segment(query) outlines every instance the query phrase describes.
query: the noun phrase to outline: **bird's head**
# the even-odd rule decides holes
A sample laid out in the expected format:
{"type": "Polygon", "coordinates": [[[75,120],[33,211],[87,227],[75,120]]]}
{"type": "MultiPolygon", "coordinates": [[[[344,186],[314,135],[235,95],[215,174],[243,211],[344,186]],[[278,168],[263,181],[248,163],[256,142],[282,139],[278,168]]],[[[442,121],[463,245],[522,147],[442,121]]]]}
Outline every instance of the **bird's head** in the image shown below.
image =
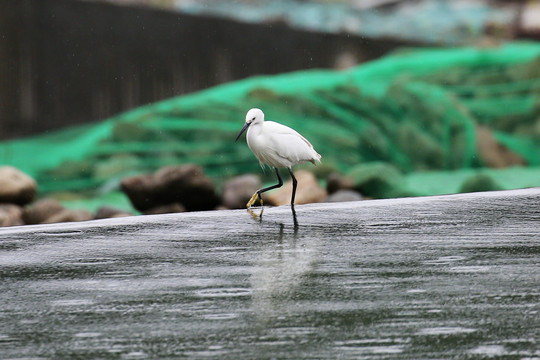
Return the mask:
{"type": "Polygon", "coordinates": [[[250,124],[254,122],[263,121],[264,121],[264,114],[261,109],[255,108],[253,108],[249,110],[246,115],[245,122],[250,124]]]}
{"type": "Polygon", "coordinates": [[[240,132],[237,136],[235,141],[237,141],[245,130],[253,123],[261,122],[264,121],[264,114],[261,109],[256,108],[252,108],[247,112],[244,125],[240,132]]]}

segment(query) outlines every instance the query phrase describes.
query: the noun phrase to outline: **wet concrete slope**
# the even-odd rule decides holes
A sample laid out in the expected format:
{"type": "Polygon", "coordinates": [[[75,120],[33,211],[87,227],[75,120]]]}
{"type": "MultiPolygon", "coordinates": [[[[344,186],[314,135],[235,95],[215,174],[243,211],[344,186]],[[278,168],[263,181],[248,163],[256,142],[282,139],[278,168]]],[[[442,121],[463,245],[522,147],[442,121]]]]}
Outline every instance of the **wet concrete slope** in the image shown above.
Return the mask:
{"type": "Polygon", "coordinates": [[[402,359],[485,358],[523,359],[540,357],[540,189],[449,196],[297,206],[295,220],[289,207],[267,208],[261,220],[253,219],[245,210],[146,216],[67,224],[0,229],[0,358],[96,359],[215,358],[228,359],[283,358],[402,359]]]}

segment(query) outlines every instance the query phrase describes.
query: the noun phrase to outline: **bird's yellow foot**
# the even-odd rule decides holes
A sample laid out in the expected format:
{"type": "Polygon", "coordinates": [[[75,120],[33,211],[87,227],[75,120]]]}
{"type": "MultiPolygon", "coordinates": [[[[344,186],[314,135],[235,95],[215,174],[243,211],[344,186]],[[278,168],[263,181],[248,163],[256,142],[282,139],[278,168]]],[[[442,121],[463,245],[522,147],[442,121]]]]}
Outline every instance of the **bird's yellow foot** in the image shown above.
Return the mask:
{"type": "Polygon", "coordinates": [[[263,201],[261,197],[260,197],[258,193],[255,193],[251,198],[246,205],[246,206],[248,209],[257,201],[257,197],[259,199],[261,207],[263,205],[263,201]]]}
{"type": "Polygon", "coordinates": [[[251,208],[248,208],[247,211],[252,217],[255,220],[261,221],[262,220],[263,210],[264,212],[264,207],[261,207],[261,211],[259,215],[255,214],[251,208]]]}
{"type": "Polygon", "coordinates": [[[253,219],[257,220],[258,218],[257,214],[254,213],[251,209],[252,208],[247,208],[247,212],[253,217],[253,219]]]}

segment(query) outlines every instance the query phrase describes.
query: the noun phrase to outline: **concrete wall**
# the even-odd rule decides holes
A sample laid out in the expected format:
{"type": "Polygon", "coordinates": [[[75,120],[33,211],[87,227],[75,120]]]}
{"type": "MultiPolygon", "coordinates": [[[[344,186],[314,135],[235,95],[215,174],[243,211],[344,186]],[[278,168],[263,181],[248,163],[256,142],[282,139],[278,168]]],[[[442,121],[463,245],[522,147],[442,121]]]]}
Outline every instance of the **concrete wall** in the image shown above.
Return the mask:
{"type": "Polygon", "coordinates": [[[254,25],[213,18],[203,18],[145,8],[119,6],[98,2],[67,0],[0,0],[0,111],[0,138],[4,139],[38,133],[71,125],[97,121],[139,105],[205,88],[217,84],[257,74],[271,74],[301,69],[334,67],[340,61],[373,59],[394,48],[397,44],[388,42],[376,43],[345,35],[329,35],[298,31],[279,23],[254,25]]]}

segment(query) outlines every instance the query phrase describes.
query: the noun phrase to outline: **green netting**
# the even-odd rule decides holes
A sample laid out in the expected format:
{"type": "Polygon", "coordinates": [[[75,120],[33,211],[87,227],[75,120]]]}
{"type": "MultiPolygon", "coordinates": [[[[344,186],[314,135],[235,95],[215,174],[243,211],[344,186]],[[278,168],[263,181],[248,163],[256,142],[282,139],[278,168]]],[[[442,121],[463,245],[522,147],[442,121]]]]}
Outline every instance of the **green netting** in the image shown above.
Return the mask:
{"type": "MultiPolygon", "coordinates": [[[[233,139],[242,126],[246,111],[253,106],[263,109],[267,118],[291,126],[306,136],[323,156],[323,169],[333,168],[346,173],[357,164],[372,162],[385,162],[410,175],[424,171],[451,171],[483,168],[487,165],[478,150],[477,125],[483,125],[492,130],[495,139],[503,146],[520,156],[528,166],[540,166],[540,43],[512,43],[496,48],[482,49],[470,48],[405,50],[347,71],[311,70],[273,76],[260,76],[219,86],[200,92],[167,100],[127,112],[98,124],[77,127],[27,139],[0,143],[0,158],[3,163],[13,165],[35,177],[40,185],[41,194],[64,191],[76,191],[96,195],[114,191],[123,177],[137,173],[153,171],[160,167],[173,164],[195,163],[200,165],[218,182],[231,176],[248,172],[260,172],[258,163],[244,142],[235,143],[233,139]]],[[[451,177],[436,175],[439,191],[410,180],[409,185],[415,193],[423,195],[459,190],[459,184],[448,186],[451,177]]],[[[540,185],[537,178],[526,183],[532,186],[540,185]]],[[[517,187],[504,180],[504,187],[517,187]]]]}

